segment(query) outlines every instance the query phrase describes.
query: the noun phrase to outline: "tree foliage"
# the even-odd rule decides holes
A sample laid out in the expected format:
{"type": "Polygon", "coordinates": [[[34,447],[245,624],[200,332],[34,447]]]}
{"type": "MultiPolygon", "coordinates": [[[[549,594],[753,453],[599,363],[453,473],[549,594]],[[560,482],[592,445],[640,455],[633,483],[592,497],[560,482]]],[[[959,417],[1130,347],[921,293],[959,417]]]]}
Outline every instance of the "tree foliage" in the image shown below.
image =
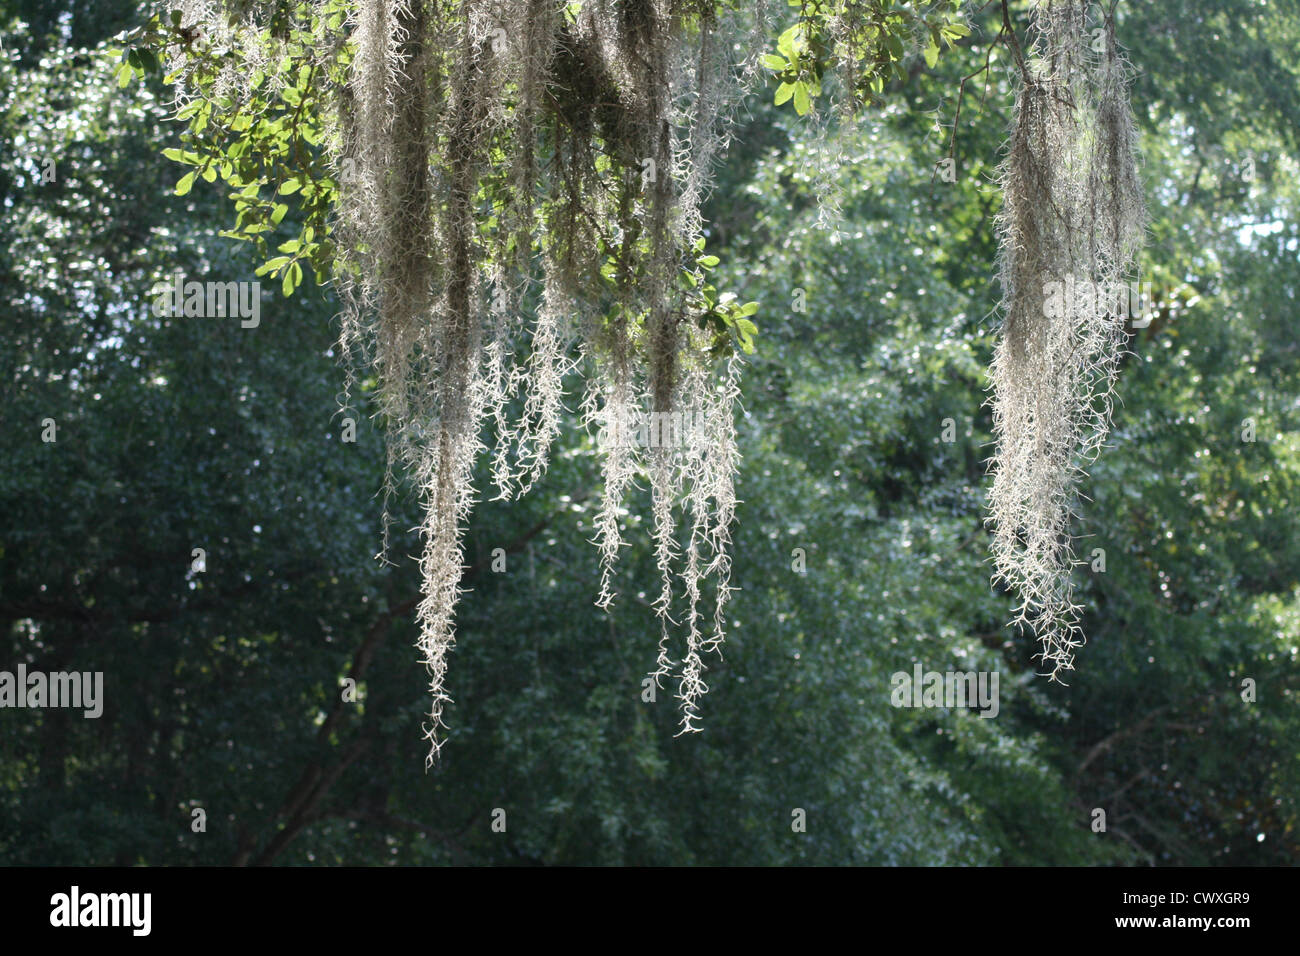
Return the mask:
{"type": "MultiPolygon", "coordinates": [[[[1300,18],[1291,4],[1222,3],[1195,16],[1172,4],[1120,5],[1120,30],[1150,46],[1134,92],[1153,227],[1140,267],[1156,288],[1156,317],[1131,340],[1107,451],[1091,469],[1082,554],[1104,549],[1107,570],[1073,569],[1091,646],[1068,688],[1032,679],[1033,641],[1001,628],[1014,598],[988,587],[982,461],[992,437],[984,371],[995,347],[995,173],[1015,91],[1005,69],[967,99],[955,140],[956,182],[935,179],[961,77],[983,63],[999,19],[973,21],[968,57],[944,57],[838,143],[847,164],[768,86],[747,99],[738,138],[703,209],[715,286],[764,303],[761,346],[752,357],[736,439],[743,459],[729,633],[704,734],[680,739],[668,695],[643,701],[644,635],[656,633],[649,536],[630,532],[619,574],[625,599],[600,618],[590,612],[600,467],[595,448],[567,409],[550,469],[525,501],[483,503],[468,521],[452,745],[430,775],[419,771],[423,682],[409,661],[421,581],[410,561],[388,569],[372,562],[385,462],[373,381],[355,386],[356,445],[341,444],[332,318],[341,307],[304,266],[304,284],[291,299],[266,304],[260,327],[153,315],[148,290],[169,272],[249,277],[264,263],[255,246],[218,238],[231,210],[214,181],[173,196],[175,136],[157,78],[117,90],[104,6],[67,4],[71,20],[4,17],[0,91],[0,295],[11,318],[0,326],[0,426],[8,441],[0,482],[0,604],[5,665],[105,671],[107,708],[99,722],[39,709],[0,710],[0,858],[9,863],[134,863],[1295,864],[1300,548],[1295,298],[1300,282],[1300,181],[1286,113],[1264,109],[1192,118],[1192,102],[1285,102],[1300,89],[1300,18]],[[1000,716],[889,707],[888,676],[914,666],[1001,671],[1000,716]],[[826,188],[844,197],[838,229],[818,225],[826,188]],[[1213,50],[1215,69],[1190,69],[1182,51],[1213,50]],[[190,574],[192,548],[208,549],[207,572],[190,574]],[[1088,829],[1094,808],[1108,811],[1107,833],[1088,829]],[[58,442],[41,442],[43,418],[59,422],[58,442]],[[807,811],[807,833],[790,832],[792,809],[807,811]],[[357,679],[359,699],[343,702],[340,681],[357,679]],[[1240,46],[1209,39],[1231,22],[1240,46]],[[505,834],[490,829],[495,807],[509,815],[505,834]],[[208,810],[207,832],[190,829],[198,807],[208,810]]],[[[393,554],[417,549],[418,508],[401,496],[393,502],[393,554]]],[[[303,232],[297,200],[265,236],[269,250],[303,232]]],[[[633,532],[647,520],[646,490],[633,489],[624,521],[633,532]]]]}

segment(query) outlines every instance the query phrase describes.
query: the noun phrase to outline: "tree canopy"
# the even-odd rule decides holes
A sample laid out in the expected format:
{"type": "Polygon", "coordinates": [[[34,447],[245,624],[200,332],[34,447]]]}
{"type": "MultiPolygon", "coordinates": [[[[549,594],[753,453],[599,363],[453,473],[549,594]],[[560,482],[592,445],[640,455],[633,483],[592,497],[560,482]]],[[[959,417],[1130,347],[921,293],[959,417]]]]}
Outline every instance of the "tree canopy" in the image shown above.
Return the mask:
{"type": "MultiPolygon", "coordinates": [[[[1300,11],[1294,3],[1119,4],[1118,36],[1133,38],[1133,99],[1150,227],[1138,267],[1155,298],[1150,324],[1131,330],[1108,447],[1092,464],[1078,523],[1083,564],[1072,571],[1088,652],[1065,686],[1036,679],[1035,638],[1005,628],[1017,599],[989,582],[986,462],[994,435],[987,368],[996,348],[998,171],[1019,83],[997,4],[960,11],[970,33],[914,33],[917,47],[859,49],[856,121],[829,108],[836,93],[815,28],[792,6],[762,36],[763,71],[739,89],[728,138],[686,249],[709,340],[746,364],[734,425],[738,469],[724,654],[711,660],[704,733],[682,736],[671,693],[645,687],[646,650],[662,632],[653,484],[630,481],[616,514],[621,558],[608,572],[622,599],[599,611],[603,457],[575,402],[556,405],[550,460],[520,501],[483,500],[464,520],[450,745],[427,774],[418,732],[428,690],[412,659],[423,592],[418,476],[387,466],[391,398],[375,376],[354,380],[343,406],[329,219],[342,187],[311,140],[310,83],[271,67],[248,112],[257,137],[202,140],[202,106],[173,123],[162,71],[114,36],[145,23],[137,4],[1,4],[0,292],[4,305],[0,573],[6,663],[105,672],[105,714],[97,722],[58,710],[0,710],[0,860],[18,863],[1295,863],[1300,534],[1295,303],[1300,274],[1296,145],[1300,11]],[[178,268],[185,276],[275,280],[254,330],[233,319],[157,316],[150,291],[178,268]],[[890,706],[889,676],[915,666],[1001,673],[1000,714],[890,706]],[[375,562],[389,483],[388,566],[375,562]],[[1094,808],[1107,810],[1107,831],[1090,829],[1094,808]]],[[[573,347],[552,366],[568,395],[582,394],[573,347]]],[[[476,487],[493,488],[491,455],[468,463],[476,487]]],[[[1027,9],[1011,3],[1015,29],[1025,36],[1027,9]]],[[[642,154],[622,159],[639,187],[642,154]]]]}

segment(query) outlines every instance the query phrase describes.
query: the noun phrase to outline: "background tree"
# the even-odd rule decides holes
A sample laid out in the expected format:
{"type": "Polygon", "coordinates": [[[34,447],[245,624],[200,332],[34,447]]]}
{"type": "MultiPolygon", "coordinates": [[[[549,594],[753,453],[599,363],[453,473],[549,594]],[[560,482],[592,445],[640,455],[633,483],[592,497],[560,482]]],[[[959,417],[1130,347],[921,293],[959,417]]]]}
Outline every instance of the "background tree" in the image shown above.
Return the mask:
{"type": "MultiPolygon", "coordinates": [[[[423,680],[410,663],[418,569],[373,563],[384,468],[371,382],[357,385],[357,445],[342,444],[329,290],[266,301],[255,340],[234,321],[161,319],[149,309],[152,282],[179,264],[191,275],[251,276],[256,249],[215,238],[228,219],[224,197],[202,181],[178,198],[158,85],[114,86],[105,40],[129,21],[91,23],[71,4],[69,18],[4,15],[0,254],[3,356],[0,597],[5,623],[0,667],[104,669],[107,711],[98,722],[54,710],[0,710],[0,859],[10,863],[510,863],[1295,863],[1296,801],[1296,349],[1289,325],[1298,280],[1294,126],[1281,104],[1235,123],[1192,121],[1199,101],[1288,103],[1296,94],[1297,11],[1242,3],[1182,17],[1160,5],[1133,5],[1120,28],[1152,45],[1135,93],[1155,226],[1141,269],[1155,280],[1160,309],[1131,345],[1110,448],[1093,471],[1082,554],[1104,548],[1106,572],[1079,571],[1090,659],[1065,688],[1032,679],[1032,642],[1002,629],[1012,599],[989,588],[981,513],[990,422],[982,406],[995,300],[992,177],[1009,116],[1004,72],[962,108],[954,183],[935,176],[959,79],[984,61],[997,11],[957,56],[890,93],[899,103],[840,140],[844,165],[771,88],[756,92],[704,214],[720,287],[766,304],[761,347],[753,357],[737,436],[742,457],[728,653],[713,669],[706,732],[678,740],[671,699],[643,702],[644,635],[657,633],[650,542],[632,534],[620,569],[625,599],[602,618],[590,609],[598,562],[589,547],[600,471],[593,442],[566,411],[549,471],[523,503],[484,503],[468,524],[453,744],[427,776],[414,729],[425,707],[423,680]],[[889,675],[913,664],[1001,671],[1000,716],[889,707],[889,675]],[[820,226],[819,197],[839,192],[843,217],[833,232],[820,226]],[[1167,51],[1213,49],[1218,69],[1195,68],[1167,51]],[[343,703],[340,680],[357,676],[361,699],[343,703]],[[44,417],[60,422],[57,444],[40,441],[44,417]],[[1095,807],[1108,810],[1107,833],[1088,829],[1095,807]],[[209,552],[205,573],[188,573],[197,546],[209,552]],[[807,833],[790,832],[793,809],[807,811],[807,833]],[[196,806],[208,810],[207,832],[190,829],[196,806]],[[506,833],[490,830],[493,808],[507,811],[506,833]],[[40,183],[43,159],[55,158],[56,181],[40,183]],[[1241,678],[1256,680],[1255,703],[1241,700],[1241,678]],[[1211,40],[1230,25],[1241,46],[1211,40]]],[[[392,555],[415,551],[416,508],[397,497],[392,555]]],[[[273,239],[300,235],[301,222],[287,215],[273,239]]],[[[649,514],[637,490],[626,521],[649,514]]]]}

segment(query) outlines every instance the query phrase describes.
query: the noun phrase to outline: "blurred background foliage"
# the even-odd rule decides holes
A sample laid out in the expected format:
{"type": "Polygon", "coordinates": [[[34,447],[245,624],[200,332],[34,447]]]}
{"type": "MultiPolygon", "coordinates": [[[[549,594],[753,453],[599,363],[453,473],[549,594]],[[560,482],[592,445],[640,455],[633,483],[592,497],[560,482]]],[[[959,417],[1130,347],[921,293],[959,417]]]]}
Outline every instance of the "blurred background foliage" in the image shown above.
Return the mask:
{"type": "MultiPolygon", "coordinates": [[[[1142,271],[1159,305],[1125,365],[1111,446],[1092,469],[1078,526],[1089,639],[1067,688],[1035,677],[1033,641],[1003,628],[1012,599],[990,588],[982,512],[989,434],[984,373],[993,335],[993,182],[1011,100],[1004,50],[967,87],[954,143],[948,140],[960,79],[983,64],[999,11],[978,5],[961,48],[889,90],[886,105],[832,136],[756,91],[706,211],[727,287],[761,303],[759,349],[746,371],[731,637],[709,670],[703,734],[676,739],[672,694],[641,700],[656,641],[644,499],[629,508],[630,541],[614,612],[595,610],[596,554],[588,542],[599,476],[594,441],[572,423],[544,483],[520,504],[481,504],[467,533],[469,565],[450,677],[452,730],[440,764],[424,772],[425,679],[413,651],[417,540],[404,531],[395,568],[377,563],[384,453],[363,392],[342,411],[331,296],[310,281],[287,301],[268,282],[258,329],[231,319],[161,319],[150,312],[152,285],[179,267],[192,279],[252,280],[255,250],[219,236],[231,213],[217,186],[174,196],[176,131],[157,81],[117,89],[110,38],[142,17],[136,2],[0,1],[0,669],[104,671],[106,703],[99,721],[69,710],[0,710],[0,863],[61,864],[1279,864],[1300,862],[1300,507],[1300,358],[1294,327],[1300,283],[1300,5],[1230,0],[1121,3],[1120,34],[1141,74],[1135,90],[1153,225],[1142,271]],[[889,674],[925,668],[1000,672],[1000,715],[890,708],[889,674]],[[342,703],[339,683],[359,677],[360,700],[342,703]],[[357,442],[341,442],[344,416],[357,421],[357,442]],[[807,811],[807,833],[791,832],[793,809],[807,811]],[[1107,832],[1091,832],[1094,807],[1107,811],[1107,832]],[[41,442],[44,418],[57,422],[57,443],[41,442]],[[191,572],[192,549],[206,550],[206,572],[191,572]],[[505,573],[492,572],[492,549],[507,550],[505,573]],[[506,810],[506,833],[491,831],[493,809],[506,810]],[[207,832],[192,832],[193,809],[205,809],[207,832]],[[935,170],[951,154],[955,183],[935,170]]],[[[418,520],[408,499],[394,527],[418,520]]]]}

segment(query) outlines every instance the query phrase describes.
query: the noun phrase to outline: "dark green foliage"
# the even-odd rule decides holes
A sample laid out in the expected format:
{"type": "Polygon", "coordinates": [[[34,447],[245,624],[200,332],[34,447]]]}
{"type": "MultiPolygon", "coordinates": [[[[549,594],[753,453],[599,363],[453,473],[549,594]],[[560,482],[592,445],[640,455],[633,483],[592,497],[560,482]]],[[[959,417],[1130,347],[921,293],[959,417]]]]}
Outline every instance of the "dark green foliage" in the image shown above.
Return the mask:
{"type": "MultiPolygon", "coordinates": [[[[1214,44],[1165,4],[1132,4],[1121,32],[1213,49],[1225,69],[1204,71],[1134,44],[1153,234],[1143,269],[1160,303],[1125,364],[1111,445],[1092,471],[1079,555],[1105,548],[1106,572],[1079,569],[1089,647],[1067,688],[1033,678],[1032,642],[1001,628],[1012,599],[989,588],[982,509],[990,424],[982,405],[994,302],[991,175],[1005,131],[1006,75],[995,67],[985,108],[968,98],[957,140],[958,182],[931,180],[948,142],[922,114],[984,60],[984,39],[899,92],[903,104],[846,140],[844,219],[837,239],[816,228],[819,158],[793,112],[763,91],[707,209],[719,285],[763,304],[763,335],[746,375],[731,631],[724,657],[705,673],[711,689],[704,733],[677,738],[671,693],[641,702],[646,642],[654,637],[654,556],[645,535],[631,535],[613,613],[593,609],[599,567],[589,545],[599,476],[594,441],[570,424],[545,479],[523,503],[482,505],[467,531],[452,727],[440,764],[425,774],[419,732],[427,688],[414,658],[415,534],[394,541],[394,568],[375,563],[384,454],[363,386],[355,409],[339,412],[332,301],[310,281],[289,301],[268,288],[257,330],[223,319],[158,319],[148,293],[172,269],[253,279],[256,248],[218,237],[230,210],[216,183],[173,196],[176,166],[160,154],[177,143],[151,85],[115,86],[115,58],[83,50],[0,63],[0,431],[5,441],[0,476],[0,665],[105,671],[106,711],[97,722],[64,711],[0,710],[0,863],[472,863],[1189,864],[1298,862],[1300,579],[1300,372],[1293,325],[1300,278],[1300,181],[1285,109],[1269,107],[1188,130],[1152,104],[1230,101],[1266,84],[1279,104],[1296,95],[1294,10],[1223,2],[1227,20],[1254,22],[1277,67],[1257,70],[1258,47],[1214,44]],[[920,661],[929,669],[999,670],[1000,716],[889,707],[889,676],[920,661]],[[360,662],[360,701],[343,704],[338,684],[360,662]],[[340,443],[343,414],[357,420],[357,444],[340,443]],[[188,575],[193,547],[207,550],[207,571],[188,575]],[[43,418],[58,422],[57,444],[40,441],[43,418]],[[1096,807],[1107,809],[1108,832],[1088,830],[1096,807]],[[793,809],[807,811],[807,833],[790,832],[793,809]],[[192,808],[207,810],[207,832],[191,831],[192,808]],[[57,180],[39,183],[44,158],[56,159],[57,180]],[[506,833],[491,831],[493,808],[507,811],[506,833]],[[1256,681],[1256,701],[1241,699],[1243,677],[1256,681]],[[1242,181],[1248,150],[1261,174],[1242,181]]],[[[629,524],[649,522],[645,493],[629,499],[629,524]]],[[[302,226],[295,209],[270,235],[285,242],[302,226]]],[[[8,27],[4,49],[47,47],[8,27]]],[[[419,510],[408,500],[394,530],[413,527],[419,510]]],[[[105,22],[92,44],[129,24],[105,22]]]]}

